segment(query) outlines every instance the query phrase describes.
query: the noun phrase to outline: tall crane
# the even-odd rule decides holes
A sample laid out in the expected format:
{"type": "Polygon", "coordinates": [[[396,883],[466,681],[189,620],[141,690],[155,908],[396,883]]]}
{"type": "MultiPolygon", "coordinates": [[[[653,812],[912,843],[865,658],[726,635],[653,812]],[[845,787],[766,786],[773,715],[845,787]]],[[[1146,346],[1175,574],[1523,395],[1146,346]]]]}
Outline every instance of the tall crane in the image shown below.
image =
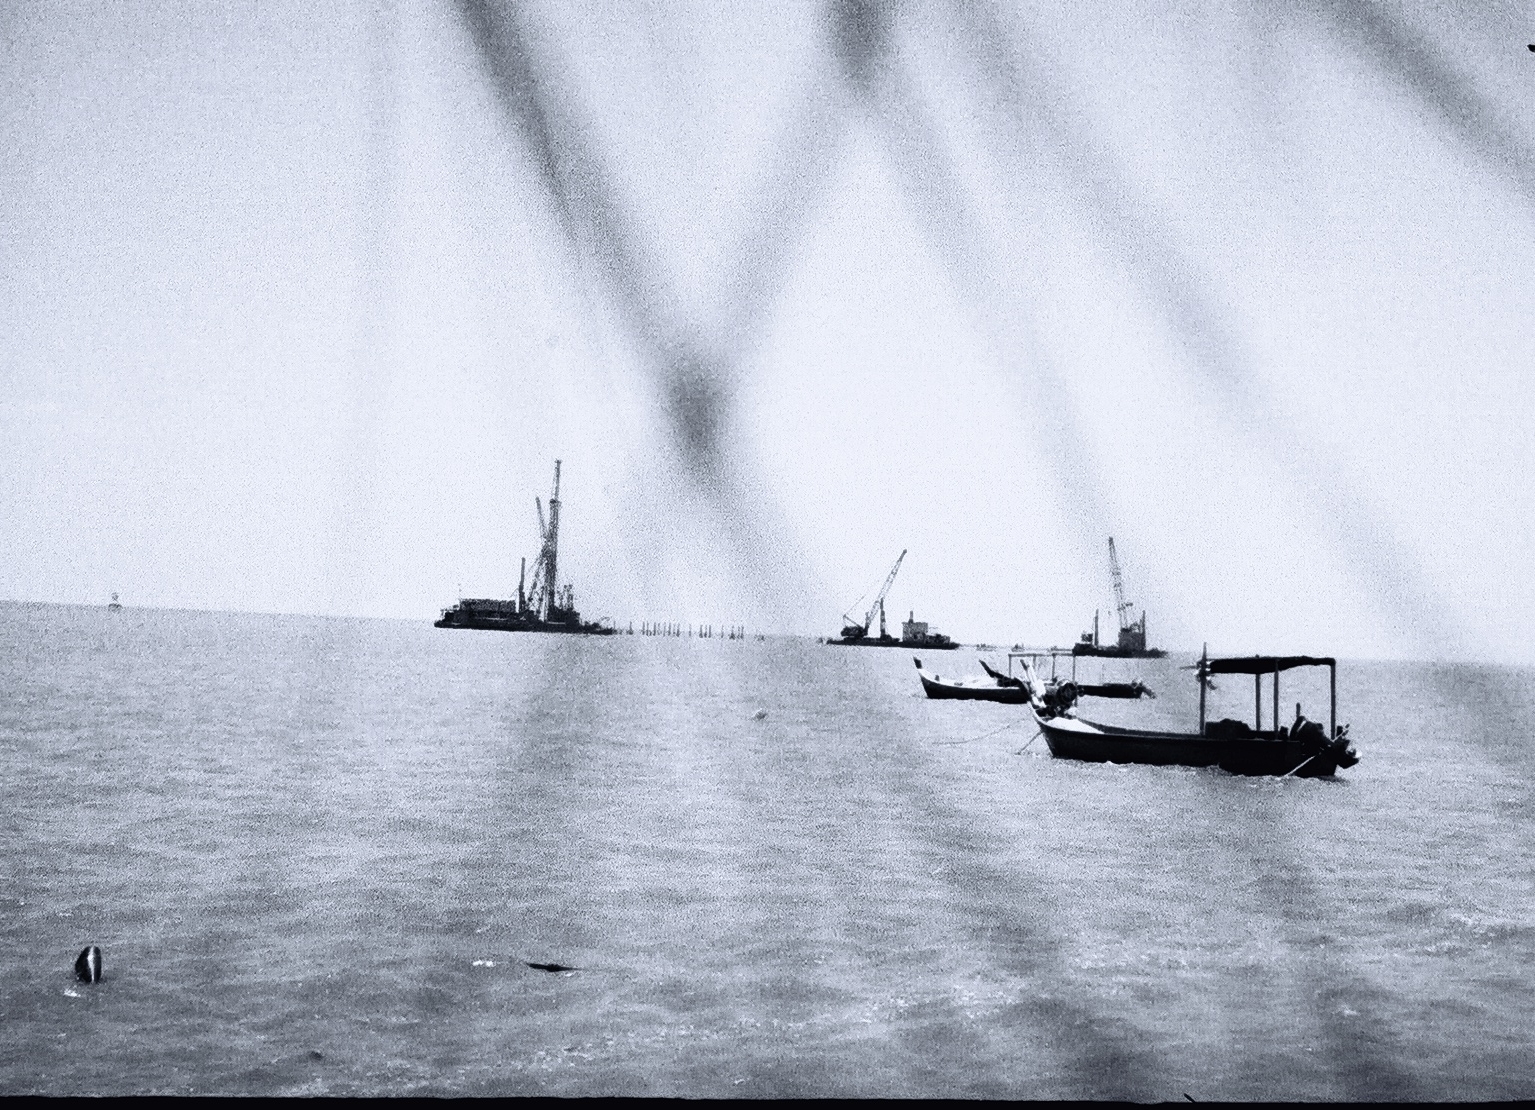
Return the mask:
{"type": "Polygon", "coordinates": [[[847,623],[842,630],[842,638],[847,639],[856,639],[866,637],[877,611],[880,619],[880,639],[887,637],[884,606],[884,599],[895,578],[907,551],[904,548],[883,583],[861,624],[845,613],[843,618],[847,623]]]}
{"type": "MultiPolygon", "coordinates": [[[[561,605],[561,599],[557,586],[557,553],[560,501],[559,490],[561,461],[556,459],[553,491],[549,504],[549,516],[546,524],[542,503],[535,497],[541,537],[541,548],[535,564],[535,572],[529,594],[534,613],[540,620],[551,620],[555,615],[553,611],[561,605]]],[[[523,590],[519,584],[519,596],[523,590]]]]}
{"type": "Polygon", "coordinates": [[[1131,621],[1132,603],[1125,598],[1122,574],[1112,536],[1109,537],[1109,548],[1112,579],[1119,626],[1117,645],[1119,651],[1138,654],[1146,654],[1146,617],[1144,611],[1139,621],[1131,621]]]}
{"type": "Polygon", "coordinates": [[[1118,618],[1119,628],[1123,630],[1130,627],[1128,614],[1132,609],[1133,603],[1125,599],[1122,574],[1116,552],[1113,538],[1109,537],[1108,542],[1112,581],[1118,618]]]}

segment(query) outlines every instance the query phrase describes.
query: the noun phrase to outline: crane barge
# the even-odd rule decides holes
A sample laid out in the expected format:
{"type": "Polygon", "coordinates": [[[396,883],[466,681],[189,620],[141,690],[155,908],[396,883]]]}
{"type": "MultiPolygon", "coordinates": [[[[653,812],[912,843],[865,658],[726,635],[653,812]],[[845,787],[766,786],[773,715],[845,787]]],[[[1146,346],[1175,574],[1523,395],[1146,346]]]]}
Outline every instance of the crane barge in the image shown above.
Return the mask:
{"type": "Polygon", "coordinates": [[[929,630],[928,623],[915,621],[914,610],[902,624],[902,637],[898,639],[888,634],[884,600],[908,551],[903,549],[861,621],[852,615],[844,614],[844,625],[838,638],[829,638],[826,642],[830,644],[884,647],[921,647],[930,650],[950,650],[960,646],[947,636],[929,630]],[[879,621],[879,635],[875,637],[869,634],[877,613],[879,621]]]}
{"type": "Polygon", "coordinates": [[[1146,615],[1143,609],[1139,621],[1132,621],[1133,603],[1126,599],[1121,568],[1118,560],[1113,538],[1109,537],[1108,542],[1111,573],[1119,628],[1117,642],[1111,645],[1100,642],[1098,614],[1095,610],[1093,631],[1082,634],[1078,643],[1073,646],[1072,653],[1076,656],[1124,657],[1133,658],[1160,658],[1166,655],[1164,650],[1146,647],[1146,615]]]}
{"type": "Polygon", "coordinates": [[[535,497],[541,541],[531,588],[527,584],[526,562],[523,558],[516,598],[510,599],[462,598],[453,607],[443,610],[434,627],[513,631],[576,633],[592,635],[612,635],[617,629],[599,622],[583,622],[574,605],[573,587],[568,584],[561,587],[557,581],[558,535],[561,505],[559,491],[561,461],[556,459],[553,490],[546,523],[542,502],[535,497]]]}

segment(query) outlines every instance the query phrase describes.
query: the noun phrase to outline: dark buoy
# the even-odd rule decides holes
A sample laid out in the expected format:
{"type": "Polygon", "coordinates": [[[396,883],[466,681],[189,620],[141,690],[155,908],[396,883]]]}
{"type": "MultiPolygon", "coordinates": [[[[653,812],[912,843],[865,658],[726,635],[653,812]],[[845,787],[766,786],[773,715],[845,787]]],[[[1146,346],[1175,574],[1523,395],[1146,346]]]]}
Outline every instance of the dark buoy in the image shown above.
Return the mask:
{"type": "Polygon", "coordinates": [[[102,977],[102,955],[99,946],[91,945],[82,950],[76,960],[74,967],[77,978],[82,982],[93,983],[99,982],[102,977]]]}

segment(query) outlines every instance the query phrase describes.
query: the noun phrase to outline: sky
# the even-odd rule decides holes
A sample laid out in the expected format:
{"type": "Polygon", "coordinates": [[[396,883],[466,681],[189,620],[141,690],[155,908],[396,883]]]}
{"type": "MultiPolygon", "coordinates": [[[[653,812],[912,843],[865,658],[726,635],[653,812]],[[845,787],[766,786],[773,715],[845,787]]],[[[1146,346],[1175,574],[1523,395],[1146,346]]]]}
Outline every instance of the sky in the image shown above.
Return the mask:
{"type": "Polygon", "coordinates": [[[1130,596],[1156,643],[1174,649],[1535,663],[1530,321],[1535,319],[1535,17],[1526,4],[1214,4],[537,3],[431,0],[315,5],[266,1],[222,6],[9,4],[0,16],[0,599],[265,611],[428,618],[460,596],[509,596],[538,543],[535,508],[562,459],[561,570],[585,616],[833,635],[908,550],[886,605],[966,642],[1068,643],[1112,608],[1106,539],[1114,535],[1130,596]]]}

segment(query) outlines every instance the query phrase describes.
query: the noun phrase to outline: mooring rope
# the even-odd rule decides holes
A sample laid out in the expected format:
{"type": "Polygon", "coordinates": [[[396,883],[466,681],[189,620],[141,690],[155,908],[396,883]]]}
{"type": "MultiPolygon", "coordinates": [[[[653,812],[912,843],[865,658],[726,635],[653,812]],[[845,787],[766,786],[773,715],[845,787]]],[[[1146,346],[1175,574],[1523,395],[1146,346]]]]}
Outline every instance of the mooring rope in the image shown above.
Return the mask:
{"type": "Polygon", "coordinates": [[[1032,743],[1040,737],[1044,733],[1040,728],[1021,749],[1014,753],[1016,755],[1021,755],[1028,750],[1032,743]]]}
{"type": "Polygon", "coordinates": [[[965,744],[988,738],[996,735],[1009,729],[1017,727],[1019,722],[1014,721],[988,732],[980,735],[959,740],[943,741],[934,742],[934,746],[948,746],[965,744]]]}

